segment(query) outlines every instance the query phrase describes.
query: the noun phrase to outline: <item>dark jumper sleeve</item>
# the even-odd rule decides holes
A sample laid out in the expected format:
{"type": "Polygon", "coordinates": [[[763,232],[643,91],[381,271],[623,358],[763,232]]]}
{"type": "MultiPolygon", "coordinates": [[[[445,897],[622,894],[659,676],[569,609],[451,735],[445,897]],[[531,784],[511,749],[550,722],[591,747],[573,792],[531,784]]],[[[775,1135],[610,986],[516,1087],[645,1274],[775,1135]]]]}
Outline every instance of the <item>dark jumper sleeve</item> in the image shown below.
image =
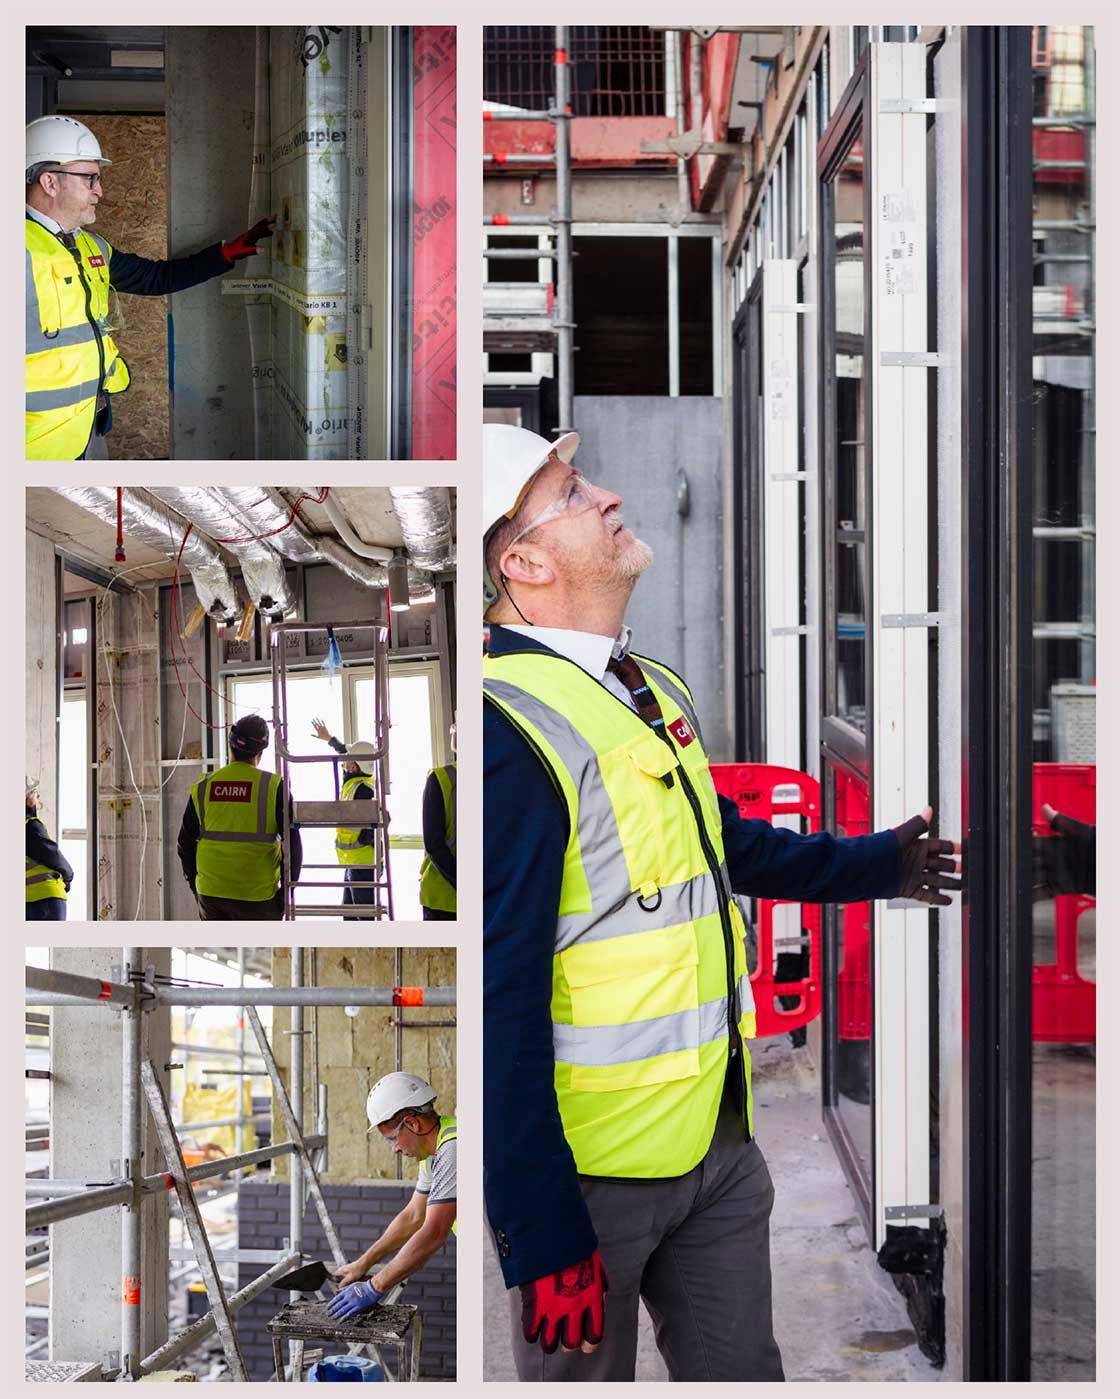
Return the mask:
{"type": "Polygon", "coordinates": [[[184,876],[193,894],[197,875],[197,848],[200,832],[198,817],[192,800],[188,795],[177,840],[177,851],[184,876]]]}
{"type": "Polygon", "coordinates": [[[158,296],[185,290],[228,272],[234,265],[223,256],[219,242],[201,251],[181,258],[159,261],[113,249],[109,262],[110,285],[118,292],[148,296],[158,296]]]}
{"type": "Polygon", "coordinates": [[[422,832],[425,851],[438,871],[452,887],[456,887],[456,857],[446,842],[446,816],[442,790],[433,772],[428,778],[424,789],[422,803],[422,832]]]}
{"type": "Polygon", "coordinates": [[[74,871],[58,845],[49,835],[41,820],[35,818],[25,825],[25,852],[27,857],[49,869],[54,870],[60,875],[68,890],[74,878],[74,871]]]}
{"type": "MultiPolygon", "coordinates": [[[[289,797],[288,802],[289,819],[292,823],[291,834],[291,869],[289,873],[289,880],[294,883],[301,874],[303,856],[301,835],[299,830],[294,824],[294,808],[289,797]]],[[[285,789],[282,781],[278,786],[275,811],[277,828],[280,832],[283,828],[283,805],[285,798],[285,789]]]]}

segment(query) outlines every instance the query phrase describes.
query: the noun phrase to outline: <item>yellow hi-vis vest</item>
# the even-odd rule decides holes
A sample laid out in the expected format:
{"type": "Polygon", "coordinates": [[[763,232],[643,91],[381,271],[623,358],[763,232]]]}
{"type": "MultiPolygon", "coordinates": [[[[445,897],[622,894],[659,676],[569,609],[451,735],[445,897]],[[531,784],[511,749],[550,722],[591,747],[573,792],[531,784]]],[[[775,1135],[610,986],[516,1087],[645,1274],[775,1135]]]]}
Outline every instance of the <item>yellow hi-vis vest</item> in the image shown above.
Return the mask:
{"type": "MultiPolygon", "coordinates": [[[[55,870],[35,862],[30,858],[25,856],[25,903],[32,903],[51,898],[67,898],[66,887],[61,875],[55,870]]],[[[37,818],[25,817],[25,828],[30,821],[37,818]]]]}
{"type": "Polygon", "coordinates": [[[192,799],[199,821],[196,889],[199,894],[253,902],[269,900],[278,892],[282,851],[276,820],[276,803],[281,780],[277,774],[260,770],[250,763],[235,761],[193,784],[192,799]]]}
{"type": "MultiPolygon", "coordinates": [[[[440,872],[426,852],[421,865],[420,888],[420,902],[423,907],[448,912],[456,912],[456,890],[440,872]]],[[[455,841],[456,762],[446,766],[434,769],[430,775],[435,777],[442,794],[445,817],[445,840],[453,854],[456,848],[455,841]]]]}
{"type": "Polygon", "coordinates": [[[748,1127],[752,1126],[749,1058],[742,1040],[755,1034],[754,1006],[744,950],[745,929],[725,867],[719,808],[690,693],[682,680],[659,663],[636,657],[662,709],[671,746],[623,702],[574,663],[551,653],[534,650],[484,658],[484,695],[504,712],[544,762],[569,812],[569,831],[556,929],[551,1007],[557,1100],[566,1137],[581,1175],[667,1179],[688,1173],[704,1156],[712,1139],[732,1048],[742,1063],[748,1127]]]}
{"type": "Polygon", "coordinates": [[[70,250],[46,228],[26,217],[26,455],[28,459],[73,460],[82,456],[93,433],[98,390],[116,394],[129,386],[129,372],[111,337],[108,325],[111,247],[101,236],[82,230],[76,234],[76,249],[70,250]]]}
{"type": "MultiPolygon", "coordinates": [[[[371,865],[375,863],[375,851],[373,845],[368,844],[364,845],[358,843],[362,828],[337,827],[335,845],[337,862],[342,865],[371,865]]],[[[341,788],[340,796],[343,801],[354,800],[357,789],[364,784],[372,788],[372,778],[360,773],[345,780],[341,788]]]]}
{"type": "MultiPolygon", "coordinates": [[[[436,1142],[436,1150],[438,1151],[445,1141],[457,1139],[457,1123],[455,1117],[440,1115],[439,1122],[439,1129],[436,1142]]],[[[452,1231],[457,1237],[457,1216],[452,1225],[452,1231]]]]}

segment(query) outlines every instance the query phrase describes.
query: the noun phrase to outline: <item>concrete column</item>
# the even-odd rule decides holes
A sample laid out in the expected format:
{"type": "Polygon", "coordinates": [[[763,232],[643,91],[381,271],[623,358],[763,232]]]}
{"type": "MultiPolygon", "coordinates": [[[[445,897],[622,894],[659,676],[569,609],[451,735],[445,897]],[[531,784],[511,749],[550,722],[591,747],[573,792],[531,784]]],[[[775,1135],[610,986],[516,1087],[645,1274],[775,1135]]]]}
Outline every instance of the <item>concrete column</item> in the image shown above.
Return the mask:
{"type": "Polygon", "coordinates": [[[26,712],[25,759],[26,774],[40,781],[44,805],[41,816],[49,832],[57,838],[57,785],[58,661],[57,603],[55,580],[55,547],[50,540],[29,531],[26,535],[26,578],[30,581],[26,591],[26,712]]]}
{"type": "MultiPolygon", "coordinates": [[[[122,1116],[122,1034],[120,1014],[105,1006],[51,1009],[51,1173],[54,1178],[103,1182],[117,1178],[121,1170],[122,1116]]],[[[50,1232],[50,1355],[53,1360],[102,1360],[120,1352],[121,1284],[121,1209],[113,1208],[54,1225],[50,1232]]],[[[141,1260],[141,1349],[148,1354],[167,1339],[167,1283],[169,1224],[169,1197],[159,1194],[144,1203],[141,1260]]],[[[53,968],[110,980],[112,967],[120,962],[119,948],[53,948],[50,961],[53,968]]],[[[146,1014],[141,1052],[162,1066],[170,1056],[170,1011],[165,1008],[146,1014]]],[[[162,1164],[150,1119],[145,1111],[143,1172],[155,1172],[162,1164]]],[[[161,972],[170,972],[170,949],[151,949],[144,955],[161,972]]]]}

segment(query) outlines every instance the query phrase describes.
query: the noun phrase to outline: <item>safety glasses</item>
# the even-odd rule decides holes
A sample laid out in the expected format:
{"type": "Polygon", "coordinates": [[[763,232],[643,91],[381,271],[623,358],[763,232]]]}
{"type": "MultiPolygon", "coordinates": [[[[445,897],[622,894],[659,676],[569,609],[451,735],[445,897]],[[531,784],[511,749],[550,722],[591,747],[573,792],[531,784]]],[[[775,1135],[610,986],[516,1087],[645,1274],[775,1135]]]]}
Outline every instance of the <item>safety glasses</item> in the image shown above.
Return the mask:
{"type": "Polygon", "coordinates": [[[582,475],[576,472],[567,481],[560,496],[520,531],[507,547],[512,548],[531,531],[566,514],[578,514],[597,507],[591,486],[582,475]]]}
{"type": "Polygon", "coordinates": [[[60,174],[75,178],[80,178],[86,180],[90,189],[101,184],[101,176],[99,171],[94,173],[69,171],[60,168],[47,171],[43,173],[60,174]]]}

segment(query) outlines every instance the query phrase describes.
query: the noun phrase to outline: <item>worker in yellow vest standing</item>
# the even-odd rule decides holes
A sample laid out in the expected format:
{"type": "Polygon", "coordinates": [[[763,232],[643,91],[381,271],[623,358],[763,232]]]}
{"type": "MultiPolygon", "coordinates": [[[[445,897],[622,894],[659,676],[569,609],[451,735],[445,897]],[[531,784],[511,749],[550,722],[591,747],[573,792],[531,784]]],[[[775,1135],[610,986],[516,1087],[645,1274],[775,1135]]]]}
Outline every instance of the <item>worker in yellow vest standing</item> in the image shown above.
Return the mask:
{"type": "MultiPolygon", "coordinates": [[[[420,897],[424,920],[453,920],[456,916],[456,798],[457,764],[453,763],[433,769],[428,776],[423,794],[422,827],[425,854],[421,866],[420,897]]],[[[452,753],[456,753],[456,724],[451,724],[450,735],[452,753]]]]}
{"type": "Polygon", "coordinates": [[[397,1071],[384,1076],[373,1086],[367,1100],[367,1115],[371,1125],[395,1152],[420,1161],[416,1188],[407,1205],[359,1258],[335,1271],[340,1290],[328,1305],[331,1315],[342,1320],[373,1308],[389,1289],[418,1271],[445,1243],[450,1232],[457,1233],[456,1118],[436,1111],[434,1088],[418,1075],[397,1071]],[[371,1267],[385,1259],[391,1259],[371,1276],[371,1267]]]}
{"type": "Polygon", "coordinates": [[[756,1026],[743,919],[731,893],[809,903],[901,896],[944,905],[960,886],[953,843],[927,837],[930,809],[893,828],[851,839],[797,833],[740,817],[736,804],[716,795],[691,691],[669,666],[631,651],[625,608],[652,551],[625,526],[618,495],[585,479],[572,464],[580,438],[568,432],[553,443],[519,427],[489,424],[483,428],[484,581],[490,644],[483,663],[484,709],[484,1176],[488,1215],[511,1302],[515,1364],[522,1381],[633,1381],[641,1302],[655,1319],[656,1340],[672,1380],[782,1380],[782,1359],[773,1333],[768,1229],[774,1190],[755,1132],[748,1047],[756,1026]]]}
{"type": "MultiPolygon", "coordinates": [[[[343,906],[375,905],[377,892],[372,883],[377,869],[376,834],[377,822],[363,827],[337,827],[335,844],[337,861],[344,869],[343,906]]],[[[348,746],[333,736],[322,719],[312,719],[312,728],[315,737],[329,744],[337,753],[347,755],[348,760],[343,766],[344,779],[339,790],[340,799],[344,801],[364,801],[376,799],[368,768],[378,752],[373,744],[362,739],[348,746]]],[[[357,915],[344,915],[344,921],[360,921],[357,915]]]]}
{"type": "Polygon", "coordinates": [[[271,236],[274,219],[264,219],[231,241],[214,243],[196,254],[167,261],[155,261],[114,249],[105,238],[89,232],[102,193],[101,172],[111,164],[91,129],[72,117],[55,114],[34,119],[26,128],[26,456],[31,460],[109,459],[105,440],[112,423],[111,397],[129,387],[129,372],[113,341],[109,292],[156,296],[184,290],[226,273],[238,261],[256,254],[258,241],[271,236]]]}
{"type": "Polygon", "coordinates": [[[43,805],[38,779],[26,777],[25,833],[25,877],[26,919],[32,921],[65,921],[67,914],[67,896],[74,877],[74,871],[54,840],[49,835],[39,815],[43,805]]]}
{"type": "MultiPolygon", "coordinates": [[[[229,731],[230,763],[194,783],[183,817],[177,843],[183,873],[198,901],[200,917],[205,920],[271,920],[283,917],[281,833],[285,800],[290,802],[279,775],[260,769],[261,756],[269,744],[269,727],[262,717],[253,714],[237,721],[229,731]]],[[[298,878],[302,864],[302,847],[298,829],[291,827],[291,880],[298,878]]]]}

